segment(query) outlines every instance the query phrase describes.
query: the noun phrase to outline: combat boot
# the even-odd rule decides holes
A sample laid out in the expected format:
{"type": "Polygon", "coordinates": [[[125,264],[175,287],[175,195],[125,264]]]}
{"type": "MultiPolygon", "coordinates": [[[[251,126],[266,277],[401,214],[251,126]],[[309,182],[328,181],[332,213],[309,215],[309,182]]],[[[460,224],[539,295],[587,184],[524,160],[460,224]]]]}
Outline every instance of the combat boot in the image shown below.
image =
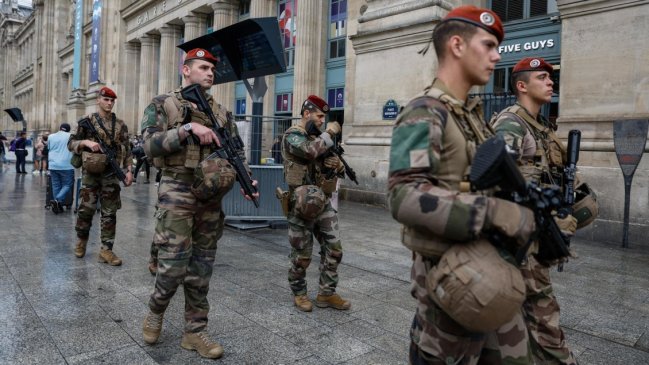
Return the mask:
{"type": "Polygon", "coordinates": [[[108,250],[100,249],[100,252],[98,256],[98,262],[103,263],[107,263],[112,266],[119,266],[122,264],[122,260],[114,254],[112,250],[108,250]]]}
{"type": "Polygon", "coordinates": [[[158,340],[161,333],[162,326],[164,313],[160,314],[156,314],[150,311],[149,312],[143,321],[143,335],[144,341],[148,344],[155,344],[158,340]]]}
{"type": "Polygon", "coordinates": [[[345,300],[335,293],[331,295],[326,295],[318,294],[316,298],[316,306],[322,308],[331,307],[335,309],[342,310],[347,310],[351,308],[351,304],[350,301],[345,300]]]}
{"type": "Polygon", "coordinates": [[[74,251],[75,256],[79,258],[81,258],[85,256],[87,243],[88,242],[88,238],[78,238],[74,251]]]}
{"type": "Polygon", "coordinates": [[[311,312],[312,310],[312,303],[307,296],[308,295],[298,295],[294,297],[294,304],[300,311],[307,312],[311,312]]]}
{"type": "Polygon", "coordinates": [[[157,272],[158,262],[157,258],[151,257],[148,264],[148,269],[151,274],[155,276],[157,272]]]}
{"type": "Polygon", "coordinates": [[[197,333],[184,333],[181,342],[181,347],[188,350],[195,350],[203,357],[212,359],[216,359],[222,356],[224,351],[222,346],[216,342],[210,339],[206,331],[202,331],[197,333]]]}

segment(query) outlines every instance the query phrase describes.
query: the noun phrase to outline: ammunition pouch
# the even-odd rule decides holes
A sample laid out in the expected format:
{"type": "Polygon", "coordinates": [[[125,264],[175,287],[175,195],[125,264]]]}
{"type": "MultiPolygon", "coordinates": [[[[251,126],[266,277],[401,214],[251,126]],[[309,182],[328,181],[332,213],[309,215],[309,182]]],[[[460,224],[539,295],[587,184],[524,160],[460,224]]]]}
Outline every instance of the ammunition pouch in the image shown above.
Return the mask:
{"type": "Polygon", "coordinates": [[[303,184],[306,177],[308,173],[308,166],[291,161],[285,161],[285,179],[286,183],[290,186],[299,186],[303,184]]]}
{"type": "Polygon", "coordinates": [[[325,175],[324,174],[320,174],[320,179],[319,177],[318,185],[327,196],[331,196],[331,194],[337,190],[337,181],[338,181],[337,177],[335,177],[331,179],[326,179],[325,175]]]}
{"type": "Polygon", "coordinates": [[[284,191],[279,187],[277,187],[275,191],[277,199],[278,199],[281,205],[282,209],[283,212],[286,217],[288,217],[289,211],[290,195],[290,191],[284,191]]]}
{"type": "Polygon", "coordinates": [[[412,251],[428,257],[438,257],[443,255],[451,246],[450,244],[439,239],[429,233],[428,234],[416,230],[410,227],[402,226],[401,231],[401,241],[403,245],[412,251]]]}
{"type": "Polygon", "coordinates": [[[480,239],[469,243],[458,243],[451,246],[441,258],[437,265],[429,272],[426,278],[426,287],[429,295],[440,308],[463,327],[471,331],[483,333],[493,331],[505,324],[520,312],[522,304],[525,299],[525,284],[519,269],[505,260],[494,246],[485,239],[480,239]]]}
{"type": "Polygon", "coordinates": [[[101,153],[95,153],[83,151],[81,156],[83,169],[90,173],[95,174],[99,174],[103,173],[106,169],[107,163],[107,158],[105,154],[101,153]]]}

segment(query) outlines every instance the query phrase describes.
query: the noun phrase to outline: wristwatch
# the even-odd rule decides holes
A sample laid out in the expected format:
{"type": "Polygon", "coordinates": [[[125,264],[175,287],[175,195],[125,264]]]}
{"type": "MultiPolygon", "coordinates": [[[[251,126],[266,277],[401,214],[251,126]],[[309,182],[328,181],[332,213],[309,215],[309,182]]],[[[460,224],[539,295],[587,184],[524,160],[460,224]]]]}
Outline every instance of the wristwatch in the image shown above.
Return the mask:
{"type": "Polygon", "coordinates": [[[192,124],[191,123],[187,123],[183,125],[182,124],[182,128],[190,135],[193,135],[192,126],[192,124]]]}

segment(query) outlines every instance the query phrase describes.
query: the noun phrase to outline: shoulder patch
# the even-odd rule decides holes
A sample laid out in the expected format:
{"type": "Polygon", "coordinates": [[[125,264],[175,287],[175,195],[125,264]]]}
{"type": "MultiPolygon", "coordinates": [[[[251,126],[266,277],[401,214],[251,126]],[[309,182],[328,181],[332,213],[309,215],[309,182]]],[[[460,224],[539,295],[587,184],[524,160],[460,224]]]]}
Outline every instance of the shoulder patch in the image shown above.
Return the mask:
{"type": "Polygon", "coordinates": [[[157,124],[156,111],[156,107],[153,103],[148,105],[144,111],[143,120],[142,118],[141,126],[141,130],[144,130],[148,128],[155,127],[157,124]]]}

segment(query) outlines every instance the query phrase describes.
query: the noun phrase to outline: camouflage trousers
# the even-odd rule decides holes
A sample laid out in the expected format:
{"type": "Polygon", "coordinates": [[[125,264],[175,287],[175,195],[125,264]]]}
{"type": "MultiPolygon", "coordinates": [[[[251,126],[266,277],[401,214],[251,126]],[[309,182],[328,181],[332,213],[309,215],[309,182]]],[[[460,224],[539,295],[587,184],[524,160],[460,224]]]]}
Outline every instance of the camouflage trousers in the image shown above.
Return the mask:
{"type": "Polygon", "coordinates": [[[77,220],[75,228],[78,238],[88,238],[93,219],[99,201],[101,216],[100,223],[101,231],[100,236],[102,249],[112,250],[116,232],[116,211],[121,208],[121,203],[120,194],[121,188],[116,177],[112,176],[107,178],[102,175],[83,173],[82,180],[82,186],[79,193],[80,199],[77,214],[77,220]]]}
{"type": "Polygon", "coordinates": [[[313,221],[306,221],[296,217],[291,211],[288,216],[288,232],[289,242],[292,248],[290,253],[291,267],[288,273],[288,279],[293,295],[302,295],[307,293],[306,271],[310,264],[312,256],[314,235],[320,245],[320,264],[319,293],[329,295],[334,293],[338,282],[337,268],[342,258],[342,246],[340,238],[337,213],[333,208],[328,200],[324,211],[313,221]]]}
{"type": "Polygon", "coordinates": [[[532,349],[536,364],[543,365],[566,364],[571,365],[578,364],[567,346],[564,334],[559,325],[560,308],[556,298],[553,293],[552,284],[548,267],[541,265],[533,256],[529,256],[527,262],[522,265],[521,270],[526,286],[526,300],[523,305],[524,319],[529,332],[532,349]]]}
{"type": "Polygon", "coordinates": [[[417,301],[417,306],[410,332],[411,341],[410,358],[410,363],[414,365],[438,365],[446,364],[469,365],[479,364],[498,365],[522,365],[533,364],[528,336],[523,319],[522,312],[507,323],[495,331],[487,333],[479,333],[468,331],[455,321],[438,306],[428,294],[425,282],[427,274],[431,271],[439,259],[428,258],[414,252],[414,260],[411,273],[412,283],[411,294],[417,301]]]}
{"type": "Polygon", "coordinates": [[[182,283],[185,297],[185,332],[199,332],[207,326],[209,307],[207,296],[215,258],[218,240],[223,234],[224,215],[220,208],[221,202],[217,200],[205,202],[197,199],[190,189],[193,177],[189,176],[163,177],[160,184],[158,195],[158,208],[155,214],[155,230],[153,242],[157,248],[158,266],[154,290],[150,297],[149,306],[152,312],[159,314],[165,311],[181,283],[182,283]]]}

